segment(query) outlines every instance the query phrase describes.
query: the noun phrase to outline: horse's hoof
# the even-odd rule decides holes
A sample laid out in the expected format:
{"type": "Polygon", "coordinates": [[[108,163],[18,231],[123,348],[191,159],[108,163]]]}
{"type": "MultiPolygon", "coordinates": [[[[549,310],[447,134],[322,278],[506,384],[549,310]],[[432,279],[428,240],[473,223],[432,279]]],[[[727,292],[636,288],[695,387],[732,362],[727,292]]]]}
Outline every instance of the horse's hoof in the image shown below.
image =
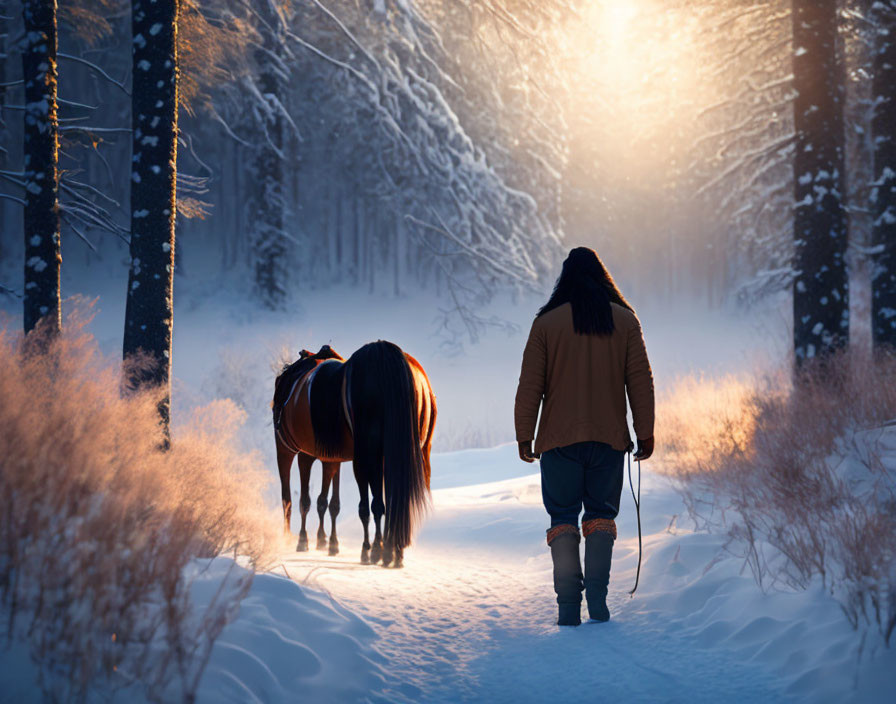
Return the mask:
{"type": "Polygon", "coordinates": [[[361,555],[361,564],[369,565],[371,561],[370,555],[368,549],[363,549],[361,555]]]}
{"type": "Polygon", "coordinates": [[[297,544],[296,549],[297,552],[304,552],[308,551],[308,543],[307,538],[300,537],[297,544]]]}
{"type": "Polygon", "coordinates": [[[374,545],[371,550],[370,555],[370,562],[374,564],[378,563],[382,556],[382,546],[374,545]]]}
{"type": "Polygon", "coordinates": [[[393,564],[393,567],[397,569],[403,568],[403,560],[400,558],[396,558],[393,564]]]}
{"type": "Polygon", "coordinates": [[[382,563],[384,567],[388,567],[392,563],[393,559],[392,555],[388,553],[384,553],[382,560],[382,563]]]}
{"type": "Polygon", "coordinates": [[[322,551],[328,549],[328,541],[324,536],[323,538],[319,537],[317,543],[317,550],[322,551]]]}
{"type": "Polygon", "coordinates": [[[336,556],[339,552],[339,547],[338,542],[330,541],[328,553],[331,556],[336,556]]]}

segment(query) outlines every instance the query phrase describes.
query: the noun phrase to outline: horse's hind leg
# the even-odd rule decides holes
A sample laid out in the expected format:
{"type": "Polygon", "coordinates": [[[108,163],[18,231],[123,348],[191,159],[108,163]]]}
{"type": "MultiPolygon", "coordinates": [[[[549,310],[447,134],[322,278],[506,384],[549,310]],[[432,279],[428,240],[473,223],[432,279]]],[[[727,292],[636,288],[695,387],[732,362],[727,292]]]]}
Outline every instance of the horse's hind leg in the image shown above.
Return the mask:
{"type": "Polygon", "coordinates": [[[298,464],[300,472],[300,505],[301,525],[299,538],[296,551],[308,551],[308,541],[306,529],[306,518],[309,511],[311,503],[309,486],[311,469],[315,458],[301,451],[298,456],[298,464]]]}
{"type": "Polygon", "coordinates": [[[389,536],[384,536],[381,530],[382,519],[385,512],[385,506],[383,498],[384,489],[382,464],[371,475],[371,490],[373,498],[371,506],[373,514],[375,527],[375,534],[371,554],[371,559],[374,564],[382,558],[383,566],[388,566],[392,559],[391,540],[389,536]]]}
{"type": "Polygon", "coordinates": [[[317,499],[317,510],[319,517],[319,527],[317,535],[317,549],[322,550],[327,549],[327,536],[324,529],[324,516],[328,508],[328,499],[329,489],[333,474],[333,463],[326,463],[322,462],[323,467],[321,492],[317,499]]]}
{"type": "Polygon", "coordinates": [[[295,454],[286,448],[278,439],[276,443],[277,459],[279,475],[281,484],[281,496],[284,515],[284,533],[287,537],[290,533],[291,521],[291,511],[290,474],[292,464],[295,454]]]}
{"type": "MultiPolygon", "coordinates": [[[[331,520],[331,531],[329,543],[329,555],[336,555],[339,551],[339,546],[336,531],[336,522],[340,507],[339,491],[340,479],[340,463],[332,463],[333,489],[332,495],[329,504],[329,509],[331,520]]],[[[324,470],[326,474],[328,470],[327,465],[324,465],[324,470]]]]}
{"type": "Polygon", "coordinates": [[[361,557],[361,564],[370,564],[370,553],[371,545],[369,539],[369,524],[370,512],[368,488],[368,482],[366,477],[360,469],[357,462],[353,462],[353,471],[358,487],[360,499],[359,504],[359,518],[362,524],[364,534],[361,557]]]}
{"type": "Polygon", "coordinates": [[[383,544],[381,530],[381,522],[385,507],[383,500],[383,469],[382,428],[381,421],[369,410],[359,406],[356,410],[357,416],[367,418],[368,422],[355,428],[353,468],[361,497],[359,508],[359,514],[365,533],[364,546],[362,550],[362,562],[366,563],[367,552],[370,548],[369,561],[375,564],[381,559],[383,544]],[[375,525],[375,535],[371,545],[368,541],[369,537],[367,523],[370,513],[367,503],[368,487],[372,495],[371,508],[373,512],[375,525]]]}

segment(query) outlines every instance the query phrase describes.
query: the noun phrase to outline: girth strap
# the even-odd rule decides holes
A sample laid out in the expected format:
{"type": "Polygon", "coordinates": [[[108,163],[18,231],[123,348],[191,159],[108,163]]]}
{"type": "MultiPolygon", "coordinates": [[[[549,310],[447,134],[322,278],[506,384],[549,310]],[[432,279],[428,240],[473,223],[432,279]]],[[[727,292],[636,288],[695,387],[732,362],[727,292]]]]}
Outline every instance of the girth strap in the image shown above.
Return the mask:
{"type": "Polygon", "coordinates": [[[277,428],[279,429],[275,429],[275,433],[282,445],[292,453],[297,454],[302,451],[295,447],[293,443],[287,441],[281,429],[277,428]]]}

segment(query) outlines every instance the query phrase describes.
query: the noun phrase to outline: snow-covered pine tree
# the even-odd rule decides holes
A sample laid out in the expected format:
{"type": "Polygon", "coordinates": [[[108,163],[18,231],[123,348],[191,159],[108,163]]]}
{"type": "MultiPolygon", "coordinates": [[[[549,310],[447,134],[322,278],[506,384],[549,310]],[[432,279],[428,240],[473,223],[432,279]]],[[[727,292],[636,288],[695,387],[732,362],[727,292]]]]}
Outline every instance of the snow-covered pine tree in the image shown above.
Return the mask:
{"type": "Polygon", "coordinates": [[[875,347],[889,346],[896,349],[896,2],[892,0],[875,0],[872,6],[872,19],[876,34],[873,55],[872,85],[874,110],[872,121],[872,132],[874,155],[874,180],[871,198],[874,218],[872,235],[875,251],[872,278],[872,334],[875,347]]]}
{"type": "Polygon", "coordinates": [[[256,61],[259,67],[258,88],[262,100],[258,101],[259,121],[263,129],[253,163],[254,179],[250,186],[251,200],[249,208],[252,252],[256,291],[260,300],[271,309],[278,309],[285,301],[288,270],[286,263],[286,241],[284,235],[283,148],[284,127],[281,84],[287,81],[287,70],[278,51],[281,45],[276,35],[282,25],[278,8],[273,0],[261,0],[257,7],[261,45],[256,51],[256,61]]]}
{"type": "Polygon", "coordinates": [[[59,181],[58,166],[57,75],[57,24],[55,0],[23,0],[24,35],[21,46],[25,97],[24,126],[24,182],[25,196],[24,219],[25,261],[24,273],[24,330],[31,331],[43,317],[49,330],[61,330],[60,274],[61,254],[58,196],[59,181]]]}
{"type": "Polygon", "coordinates": [[[8,161],[8,129],[4,119],[3,108],[6,102],[7,64],[8,57],[7,48],[8,35],[7,4],[6,0],[0,0],[0,168],[5,168],[8,161]]]}
{"type": "Polygon", "coordinates": [[[132,102],[131,239],[130,244],[131,261],[127,294],[123,351],[125,359],[141,350],[154,360],[153,367],[134,373],[128,384],[161,386],[167,390],[159,407],[162,423],[167,432],[169,418],[173,312],[173,279],[176,207],[178,92],[177,37],[179,0],[132,0],[133,61],[132,102]]]}
{"type": "Polygon", "coordinates": [[[847,246],[847,226],[844,210],[843,168],[844,160],[843,85],[837,57],[837,0],[793,0],[792,10],[794,87],[797,93],[793,103],[795,136],[794,169],[794,214],[795,274],[793,293],[794,350],[797,366],[812,358],[825,356],[849,342],[849,285],[845,257],[847,246]]]}

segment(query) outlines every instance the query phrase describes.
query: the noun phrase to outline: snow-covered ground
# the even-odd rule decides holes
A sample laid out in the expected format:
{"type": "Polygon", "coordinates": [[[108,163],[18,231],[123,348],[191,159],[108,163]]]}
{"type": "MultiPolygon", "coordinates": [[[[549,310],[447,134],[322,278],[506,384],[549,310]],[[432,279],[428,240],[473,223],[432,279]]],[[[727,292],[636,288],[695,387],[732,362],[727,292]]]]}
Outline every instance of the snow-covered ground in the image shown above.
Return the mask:
{"type": "MultiPolygon", "coordinates": [[[[556,628],[549,553],[543,541],[547,521],[534,468],[518,461],[512,440],[512,404],[522,347],[538,299],[501,303],[498,312],[520,328],[516,334],[491,333],[461,353],[447,354],[433,334],[434,302],[426,297],[396,299],[352,291],[318,291],[298,298],[292,314],[260,313],[242,288],[179,283],[175,317],[175,411],[214,397],[231,396],[249,412],[245,444],[260,451],[271,470],[271,512],[279,511],[269,412],[273,361],[285,347],[292,353],[328,343],[346,355],[368,340],[391,339],[419,358],[429,373],[439,401],[432,510],[400,570],[359,565],[361,536],[355,484],[348,465],[342,475],[341,554],[297,553],[285,545],[281,563],[269,574],[257,575],[248,596],[215,645],[199,689],[200,701],[323,702],[605,700],[615,696],[657,701],[717,701],[731,696],[743,701],[888,701],[896,680],[896,658],[873,633],[865,639],[851,629],[835,600],[819,587],[802,592],[761,592],[740,560],[725,551],[726,536],[692,532],[681,499],[657,471],[661,457],[644,464],[643,489],[644,562],[638,594],[629,599],[637,560],[637,536],[631,500],[623,501],[610,590],[611,623],[568,629],[556,628]]],[[[786,319],[776,307],[748,316],[677,302],[675,306],[639,305],[660,394],[681,374],[713,375],[757,370],[783,355],[786,319]]],[[[101,296],[92,329],[108,354],[119,351],[123,318],[123,281],[98,281],[79,290],[101,296]]],[[[9,678],[9,667],[26,674],[22,653],[14,648],[1,655],[0,700],[21,701],[23,676],[9,678]]],[[[221,558],[199,574],[193,588],[199,609],[228,567],[221,558]]],[[[314,468],[312,499],[321,480],[314,468]]]]}
{"type": "MultiPolygon", "coordinates": [[[[679,496],[645,462],[642,491],[644,562],[638,592],[629,599],[637,562],[637,534],[632,500],[623,501],[610,588],[611,622],[556,628],[549,553],[544,543],[545,518],[537,476],[518,460],[513,444],[487,450],[472,450],[434,455],[433,508],[401,570],[359,565],[360,531],[355,513],[347,511],[340,523],[342,554],[283,552],[281,564],[270,573],[257,575],[235,618],[217,639],[199,688],[199,702],[319,702],[598,701],[620,698],[637,701],[735,701],[890,702],[896,657],[870,632],[864,648],[834,599],[818,587],[802,592],[761,592],[739,559],[725,552],[725,536],[690,531],[679,496]],[[481,483],[459,483],[466,472],[475,473],[481,483]]],[[[30,685],[33,671],[22,648],[1,653],[0,702],[39,701],[30,685]]],[[[204,607],[230,569],[229,560],[220,558],[199,570],[192,589],[198,610],[204,607]]],[[[132,691],[119,698],[133,700],[132,691]]]]}
{"type": "Polygon", "coordinates": [[[285,552],[277,576],[259,576],[246,608],[221,636],[202,684],[201,701],[215,701],[229,691],[237,700],[251,692],[261,701],[286,701],[326,689],[325,701],[604,701],[617,698],[638,701],[744,701],[889,702],[894,681],[895,652],[861,642],[833,598],[817,587],[804,592],[761,592],[739,559],[725,551],[725,537],[690,531],[679,496],[644,463],[642,503],[645,554],[640,586],[634,598],[629,598],[637,561],[637,532],[632,501],[624,502],[615,550],[610,592],[611,623],[556,628],[549,553],[544,543],[545,517],[537,476],[518,460],[513,444],[492,449],[440,454],[434,458],[433,510],[401,570],[359,565],[360,540],[354,515],[341,521],[343,554],[285,552]],[[483,483],[457,485],[462,471],[475,473],[483,483]],[[325,664],[349,667],[342,679],[325,664]],[[326,690],[335,675],[339,688],[326,690]]]}

